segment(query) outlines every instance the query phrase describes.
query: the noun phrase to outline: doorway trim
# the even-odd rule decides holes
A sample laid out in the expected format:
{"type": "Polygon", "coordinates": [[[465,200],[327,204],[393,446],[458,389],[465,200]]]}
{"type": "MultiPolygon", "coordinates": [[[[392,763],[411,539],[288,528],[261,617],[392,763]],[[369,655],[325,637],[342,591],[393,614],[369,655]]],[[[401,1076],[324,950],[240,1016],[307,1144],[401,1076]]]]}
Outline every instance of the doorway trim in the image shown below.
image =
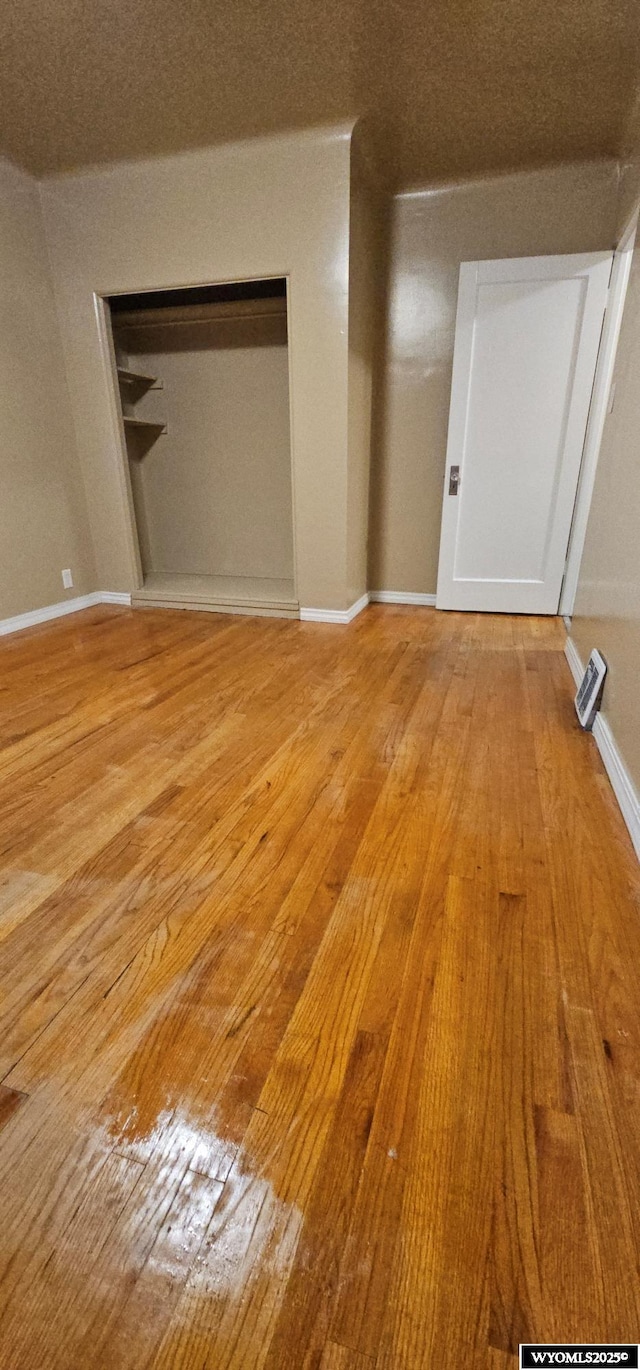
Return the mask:
{"type": "MultiPolygon", "coordinates": [[[[124,428],[118,396],[117,365],[109,299],[122,294],[149,294],[175,289],[182,289],[270,280],[284,280],[286,285],[287,349],[289,404],[290,474],[292,503],[293,573],[294,601],[298,603],[298,555],[295,474],[295,450],[293,426],[292,375],[291,272],[283,270],[266,272],[256,275],[192,282],[184,282],[114,290],[103,287],[93,291],[93,304],[98,333],[103,375],[108,396],[114,451],[120,491],[121,510],[125,532],[129,566],[130,589],[133,594],[143,588],[144,579],[124,428]]],[[[288,611],[285,616],[295,616],[288,611]]]]}
{"type": "Polygon", "coordinates": [[[100,350],[108,397],[114,449],[122,509],[128,559],[129,590],[133,592],[143,585],[143,574],[129,469],[123,421],[120,406],[117,399],[118,384],[115,349],[112,330],[110,311],[106,296],[101,293],[93,292],[94,312],[98,330],[100,350]]]}
{"type": "Polygon", "coordinates": [[[636,210],[626,227],[614,252],[608,297],[596,367],[584,445],[559,606],[559,614],[568,618],[573,613],[600,451],[609,404],[619,338],[638,225],[638,211],[636,210]]]}

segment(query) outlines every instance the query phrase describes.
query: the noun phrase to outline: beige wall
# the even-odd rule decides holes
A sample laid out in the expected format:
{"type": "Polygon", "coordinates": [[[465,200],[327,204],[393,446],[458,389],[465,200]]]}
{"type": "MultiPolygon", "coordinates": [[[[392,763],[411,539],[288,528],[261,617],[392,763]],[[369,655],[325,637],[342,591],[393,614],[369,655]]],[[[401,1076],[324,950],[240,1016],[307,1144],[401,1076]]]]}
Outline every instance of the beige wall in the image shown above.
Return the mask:
{"type": "Polygon", "coordinates": [[[381,378],[383,415],[373,465],[369,588],[435,593],[459,265],[464,260],[588,251],[611,247],[615,239],[617,169],[614,163],[597,162],[496,177],[399,196],[393,203],[390,254],[389,310],[384,374],[381,378]]]}
{"type": "MultiPolygon", "coordinates": [[[[289,274],[295,546],[299,601],[304,605],[343,609],[365,589],[366,539],[369,531],[369,588],[432,593],[435,588],[458,271],[461,259],[600,249],[615,240],[617,170],[611,163],[594,163],[498,177],[399,196],[393,204],[390,233],[388,326],[380,326],[385,272],[385,219],[383,199],[374,189],[358,137],[351,146],[348,130],[331,130],[259,140],[150,162],[129,164],[43,181],[40,191],[54,272],[68,379],[97,564],[94,579],[80,482],[68,458],[74,442],[63,402],[49,425],[46,406],[23,406],[26,425],[47,433],[48,452],[57,450],[65,472],[55,477],[54,518],[47,514],[37,542],[47,546],[61,534],[51,554],[55,571],[71,563],[77,588],[132,589],[136,574],[118,446],[118,429],[106,355],[98,331],[93,294],[270,275],[289,274]],[[374,414],[373,479],[368,482],[372,402],[374,414]],[[68,553],[57,549],[75,539],[68,553]]],[[[33,590],[24,590],[24,549],[10,558],[17,568],[11,602],[27,607],[61,597],[48,569],[33,590]]],[[[12,493],[10,528],[18,526],[17,507],[22,499],[32,523],[36,517],[24,466],[12,493]]],[[[56,348],[40,329],[38,346],[60,395],[65,388],[56,348]]],[[[35,271],[35,230],[29,213],[30,230],[16,233],[31,265],[19,272],[26,281],[35,271]]],[[[21,205],[34,204],[33,183],[22,178],[21,205]]],[[[49,327],[56,327],[49,293],[49,327]]]]}
{"type": "Polygon", "coordinates": [[[620,160],[620,174],[618,200],[618,217],[617,222],[618,238],[623,234],[640,201],[640,88],[636,80],[636,97],[627,123],[620,160]]]}
{"type": "Polygon", "coordinates": [[[36,182],[4,161],[0,163],[0,425],[0,618],[36,609],[97,588],[88,523],[64,369],[36,182]],[[74,590],[64,592],[60,571],[72,568],[74,590]]]}
{"type": "Polygon", "coordinates": [[[135,582],[135,562],[125,514],[125,498],[117,455],[117,424],[95,318],[93,292],[110,293],[257,277],[289,275],[292,435],[298,595],[304,606],[343,608],[347,603],[347,541],[349,130],[331,129],[264,139],[145,162],[120,165],[43,182],[41,192],[55,274],[70,390],[80,442],[98,570],[102,587],[127,591],[135,582]]]}
{"type": "MultiPolygon", "coordinates": [[[[640,677],[640,455],[640,247],[635,250],[617,354],[614,378],[615,388],[613,409],[606,419],[571,629],[571,634],[584,664],[594,646],[602,650],[608,665],[603,710],[629,772],[640,792],[640,708],[638,702],[638,681],[640,677]]],[[[622,217],[628,216],[628,205],[623,206],[622,217]]]]}
{"type": "Polygon", "coordinates": [[[257,325],[250,321],[154,330],[150,350],[129,353],[132,367],[162,378],[163,390],[150,392],[135,408],[139,416],[162,416],[168,430],[139,460],[133,459],[133,474],[139,476],[138,504],[143,503],[143,569],[194,574],[291,578],[293,574],[292,495],[286,319],[284,315],[257,325]]]}

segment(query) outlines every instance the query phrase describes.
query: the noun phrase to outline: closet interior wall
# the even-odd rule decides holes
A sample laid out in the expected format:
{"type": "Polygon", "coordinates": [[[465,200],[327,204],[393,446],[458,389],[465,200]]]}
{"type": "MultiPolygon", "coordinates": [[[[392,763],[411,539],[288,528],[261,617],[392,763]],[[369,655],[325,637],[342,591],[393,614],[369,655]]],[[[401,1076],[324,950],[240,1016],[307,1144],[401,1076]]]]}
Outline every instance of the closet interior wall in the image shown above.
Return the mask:
{"type": "Polygon", "coordinates": [[[294,562],[286,297],[280,299],[132,310],[112,317],[131,484],[144,582],[135,601],[217,608],[248,608],[260,612],[296,613],[294,562]]]}

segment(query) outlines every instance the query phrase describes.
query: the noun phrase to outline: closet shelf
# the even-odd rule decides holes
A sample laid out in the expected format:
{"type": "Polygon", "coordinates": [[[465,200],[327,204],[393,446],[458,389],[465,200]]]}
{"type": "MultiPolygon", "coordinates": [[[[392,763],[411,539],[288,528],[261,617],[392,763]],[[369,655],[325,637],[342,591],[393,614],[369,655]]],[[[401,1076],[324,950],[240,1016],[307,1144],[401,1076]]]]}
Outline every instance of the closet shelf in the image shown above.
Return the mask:
{"type": "Polygon", "coordinates": [[[131,426],[129,427],[157,430],[161,433],[167,433],[166,424],[161,421],[154,421],[140,418],[128,415],[123,415],[123,419],[125,426],[131,426]]]}
{"type": "Polygon", "coordinates": [[[139,309],[119,312],[117,316],[117,327],[121,335],[126,339],[129,330],[137,331],[169,326],[186,326],[201,323],[234,323],[240,320],[254,320],[272,317],[287,319],[287,302],[285,297],[216,302],[205,304],[139,309]]]}
{"type": "Polygon", "coordinates": [[[129,369],[121,367],[117,367],[117,374],[120,382],[127,385],[132,385],[162,388],[157,377],[133,371],[129,369]]]}

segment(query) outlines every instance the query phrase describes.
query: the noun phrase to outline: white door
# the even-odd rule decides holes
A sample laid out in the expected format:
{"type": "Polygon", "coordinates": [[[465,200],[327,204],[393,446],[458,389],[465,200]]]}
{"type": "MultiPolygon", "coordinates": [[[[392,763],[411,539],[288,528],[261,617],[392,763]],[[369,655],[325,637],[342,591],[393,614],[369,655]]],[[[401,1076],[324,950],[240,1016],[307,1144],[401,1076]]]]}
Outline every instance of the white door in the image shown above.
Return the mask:
{"type": "Polygon", "coordinates": [[[557,614],[613,254],[600,253],[465,263],[461,264],[436,604],[438,608],[540,614],[557,614]]]}

